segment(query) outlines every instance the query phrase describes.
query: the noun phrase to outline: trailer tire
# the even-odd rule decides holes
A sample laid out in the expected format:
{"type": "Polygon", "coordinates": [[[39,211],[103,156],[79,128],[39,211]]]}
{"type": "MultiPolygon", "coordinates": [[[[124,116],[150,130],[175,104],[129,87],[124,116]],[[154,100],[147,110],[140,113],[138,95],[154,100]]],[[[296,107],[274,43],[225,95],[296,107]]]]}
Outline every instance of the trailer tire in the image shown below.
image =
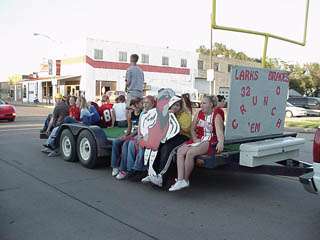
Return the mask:
{"type": "Polygon", "coordinates": [[[60,149],[63,160],[69,162],[76,162],[77,160],[76,143],[75,139],[72,133],[69,129],[64,129],[61,134],[60,139],[60,149]]]}
{"type": "Polygon", "coordinates": [[[98,162],[97,149],[97,145],[95,140],[91,133],[87,130],[84,130],[80,132],[80,133],[77,140],[77,152],[80,163],[87,168],[95,168],[98,162]]]}

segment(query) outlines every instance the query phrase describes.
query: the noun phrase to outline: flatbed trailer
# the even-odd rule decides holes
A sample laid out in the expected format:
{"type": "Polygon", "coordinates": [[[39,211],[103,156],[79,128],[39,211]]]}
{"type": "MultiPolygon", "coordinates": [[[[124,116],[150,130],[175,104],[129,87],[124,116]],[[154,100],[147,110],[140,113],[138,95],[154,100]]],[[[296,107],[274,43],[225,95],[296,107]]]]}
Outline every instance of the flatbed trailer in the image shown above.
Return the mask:
{"type": "MultiPolygon", "coordinates": [[[[59,145],[61,156],[65,161],[71,162],[75,162],[79,161],[84,167],[92,169],[96,167],[100,164],[109,165],[110,161],[112,146],[112,140],[123,135],[127,128],[102,128],[98,126],[89,126],[82,124],[63,124],[59,129],[57,136],[57,141],[59,145]]],[[[235,140],[225,142],[225,149],[222,153],[214,155],[200,155],[196,157],[196,161],[201,161],[204,163],[196,166],[212,170],[220,168],[228,171],[247,172],[245,173],[291,176],[298,177],[304,174],[313,174],[313,170],[312,165],[305,162],[290,159],[275,161],[275,164],[259,166],[253,168],[240,165],[240,145],[246,143],[259,142],[270,139],[277,139],[289,137],[296,137],[298,133],[285,133],[260,137],[246,138],[235,140]]],[[[43,139],[46,138],[43,134],[39,136],[43,139]]],[[[215,148],[214,144],[212,147],[215,148]]]]}
{"type": "MultiPolygon", "coordinates": [[[[261,174],[292,176],[298,177],[313,171],[312,164],[298,160],[300,147],[304,144],[305,140],[297,137],[297,133],[284,133],[285,108],[288,85],[286,72],[268,69],[234,66],[230,75],[231,80],[231,87],[227,119],[225,129],[224,152],[217,154],[196,156],[196,166],[212,169],[222,168],[227,170],[261,174]]],[[[64,124],[60,127],[56,138],[62,157],[66,161],[74,162],[79,160],[82,165],[88,168],[93,168],[103,161],[109,163],[112,150],[112,140],[125,134],[126,128],[102,128],[98,126],[89,126],[79,123],[75,124],[64,124]]],[[[148,139],[155,139],[165,141],[179,133],[176,119],[167,118],[168,129],[164,132],[160,127],[160,119],[167,119],[162,116],[165,110],[171,116],[168,112],[168,107],[164,107],[174,95],[167,90],[163,90],[158,96],[159,106],[145,114],[142,123],[142,130],[148,134],[148,139]]],[[[151,146],[160,146],[150,142],[145,152],[145,163],[155,160],[158,150],[151,146]]],[[[177,148],[175,148],[171,154],[174,160],[177,148]]],[[[149,174],[154,174],[150,168],[153,164],[149,164],[149,174]]]]}

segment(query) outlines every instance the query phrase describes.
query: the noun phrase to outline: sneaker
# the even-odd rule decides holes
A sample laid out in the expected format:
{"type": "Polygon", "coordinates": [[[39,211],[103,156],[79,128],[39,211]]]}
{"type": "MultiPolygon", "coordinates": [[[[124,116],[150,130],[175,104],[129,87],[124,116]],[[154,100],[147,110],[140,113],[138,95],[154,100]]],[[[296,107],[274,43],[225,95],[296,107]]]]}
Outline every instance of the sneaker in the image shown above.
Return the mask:
{"type": "Polygon", "coordinates": [[[48,155],[48,157],[55,157],[60,155],[60,152],[58,151],[51,151],[48,155]]]}
{"type": "Polygon", "coordinates": [[[124,179],[127,175],[126,172],[122,171],[120,171],[116,177],[116,179],[120,180],[124,179]]]}
{"type": "Polygon", "coordinates": [[[157,186],[162,187],[162,182],[163,184],[162,177],[160,174],[155,176],[150,176],[150,179],[151,183],[152,183],[157,186]]]}
{"type": "Polygon", "coordinates": [[[150,176],[148,175],[142,179],[141,182],[143,183],[147,183],[151,182],[150,176]]]}
{"type": "Polygon", "coordinates": [[[51,151],[49,148],[45,147],[41,149],[41,153],[42,152],[47,154],[52,152],[51,151]]]}
{"type": "Polygon", "coordinates": [[[169,188],[169,191],[177,191],[187,187],[189,187],[189,181],[187,181],[183,179],[181,180],[177,180],[176,183],[169,188]]]}
{"type": "Polygon", "coordinates": [[[119,169],[117,168],[113,168],[112,173],[113,178],[114,177],[118,175],[119,173],[119,169]]]}

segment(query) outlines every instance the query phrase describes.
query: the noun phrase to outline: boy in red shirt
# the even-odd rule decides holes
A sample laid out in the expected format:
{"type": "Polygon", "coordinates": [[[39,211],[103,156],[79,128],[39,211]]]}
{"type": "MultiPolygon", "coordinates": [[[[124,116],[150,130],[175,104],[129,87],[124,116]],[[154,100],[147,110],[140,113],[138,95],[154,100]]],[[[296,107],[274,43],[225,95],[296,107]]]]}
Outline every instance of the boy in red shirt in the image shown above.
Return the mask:
{"type": "Polygon", "coordinates": [[[73,118],[78,121],[80,121],[80,110],[79,106],[77,106],[75,99],[74,95],[73,97],[72,95],[69,100],[69,116],[73,118]]]}
{"type": "Polygon", "coordinates": [[[111,104],[108,96],[107,95],[103,95],[101,100],[102,104],[99,108],[99,114],[101,118],[101,125],[104,127],[110,127],[112,125],[111,112],[111,111],[113,104],[111,104]]]}

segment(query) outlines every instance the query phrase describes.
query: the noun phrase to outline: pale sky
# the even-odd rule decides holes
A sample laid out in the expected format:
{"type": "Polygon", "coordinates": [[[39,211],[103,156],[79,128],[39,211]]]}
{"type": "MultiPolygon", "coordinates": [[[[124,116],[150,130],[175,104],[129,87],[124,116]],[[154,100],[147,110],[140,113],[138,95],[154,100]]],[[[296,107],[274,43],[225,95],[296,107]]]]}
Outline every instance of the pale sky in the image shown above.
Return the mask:
{"type": "MultiPolygon", "coordinates": [[[[66,43],[87,37],[91,37],[113,41],[126,42],[177,49],[194,51],[201,45],[210,46],[210,26],[211,0],[89,0],[0,0],[0,81],[5,81],[10,74],[27,74],[38,70],[42,57],[46,57],[51,50],[59,44],[40,36],[33,36],[34,32],[45,34],[59,42],[66,43]]],[[[267,31],[302,41],[306,0],[217,0],[217,24],[223,25],[246,28],[262,31],[267,31]],[[269,6],[264,6],[267,2],[269,6]]],[[[320,0],[310,0],[309,22],[308,27],[307,46],[303,47],[276,40],[269,40],[267,56],[274,57],[293,62],[320,62],[320,35],[319,31],[320,15],[320,0]]],[[[225,43],[228,47],[244,52],[250,56],[261,58],[264,38],[243,34],[214,30],[214,41],[225,43]]]]}

